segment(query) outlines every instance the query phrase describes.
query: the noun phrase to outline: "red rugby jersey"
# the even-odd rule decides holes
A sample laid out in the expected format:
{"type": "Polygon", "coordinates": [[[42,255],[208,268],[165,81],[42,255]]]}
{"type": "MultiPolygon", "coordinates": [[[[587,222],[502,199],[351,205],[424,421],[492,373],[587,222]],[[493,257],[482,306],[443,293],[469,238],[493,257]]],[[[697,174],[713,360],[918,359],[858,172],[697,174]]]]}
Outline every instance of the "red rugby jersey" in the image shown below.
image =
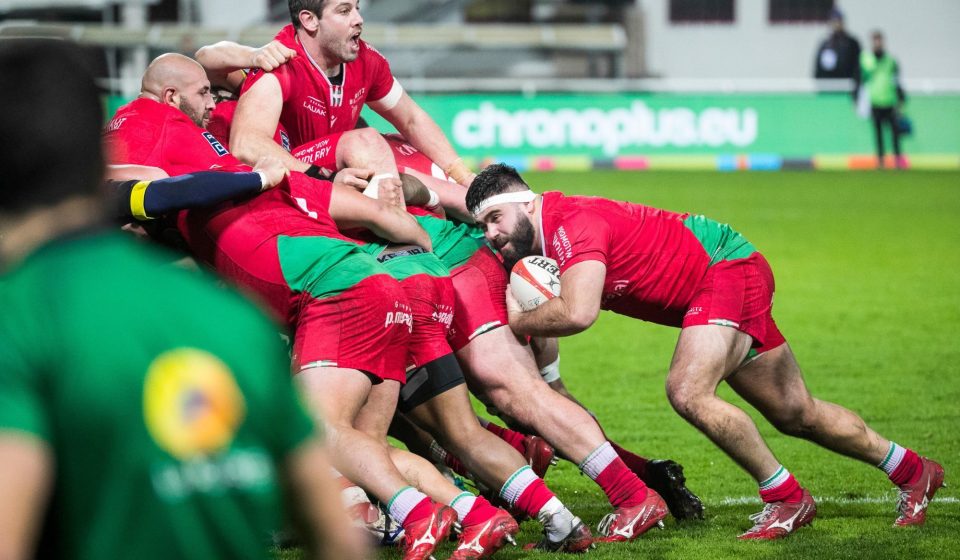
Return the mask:
{"type": "MultiPolygon", "coordinates": [[[[283,107],[280,120],[290,137],[291,145],[298,146],[330,134],[354,129],[364,103],[398,99],[403,90],[392,74],[387,60],[371,46],[361,40],[359,54],[355,60],[344,64],[341,85],[335,86],[307,54],[297,37],[293,25],[287,25],[274,38],[297,52],[297,56],[271,72],[278,79],[282,91],[283,107]]],[[[246,91],[266,73],[255,69],[245,80],[242,91],[246,91]]]]}
{"type": "Polygon", "coordinates": [[[682,214],[641,205],[595,197],[565,196],[558,192],[543,193],[540,229],[544,255],[557,261],[562,273],[577,263],[590,260],[603,262],[607,268],[601,307],[625,315],[665,325],[679,326],[711,260],[703,245],[684,223],[690,214],[682,214]]]}

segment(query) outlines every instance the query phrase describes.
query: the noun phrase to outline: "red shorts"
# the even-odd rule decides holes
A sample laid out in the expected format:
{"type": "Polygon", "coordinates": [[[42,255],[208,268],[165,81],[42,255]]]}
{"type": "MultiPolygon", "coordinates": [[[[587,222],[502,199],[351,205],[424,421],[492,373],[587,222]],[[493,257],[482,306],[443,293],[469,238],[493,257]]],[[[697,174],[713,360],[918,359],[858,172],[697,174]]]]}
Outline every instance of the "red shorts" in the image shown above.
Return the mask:
{"type": "Polygon", "coordinates": [[[746,258],[720,262],[709,268],[683,319],[682,327],[711,324],[732,327],[751,336],[754,340],[751,355],[759,354],[782,345],[785,341],[771,315],[775,286],[773,274],[767,261],[758,251],[746,258]]]}
{"type": "Polygon", "coordinates": [[[413,328],[410,336],[408,351],[405,362],[410,369],[422,366],[452,352],[447,336],[454,314],[454,288],[450,277],[439,277],[426,274],[415,274],[399,282],[412,309],[413,319],[413,328]]]}
{"type": "Polygon", "coordinates": [[[508,324],[505,295],[508,280],[507,273],[498,257],[487,247],[482,247],[465,263],[451,270],[455,299],[454,315],[450,335],[450,344],[454,352],[462,349],[476,336],[508,324]]]}
{"type": "Polygon", "coordinates": [[[304,162],[327,170],[332,172],[338,170],[336,154],[338,144],[345,131],[324,136],[294,148],[291,153],[294,157],[304,162]]]}
{"type": "Polygon", "coordinates": [[[335,367],[360,370],[379,378],[405,382],[406,376],[402,354],[406,352],[413,323],[413,313],[402,288],[396,280],[384,273],[368,277],[347,290],[335,296],[317,299],[306,293],[299,293],[299,307],[295,324],[293,351],[294,371],[316,366],[335,367]]]}

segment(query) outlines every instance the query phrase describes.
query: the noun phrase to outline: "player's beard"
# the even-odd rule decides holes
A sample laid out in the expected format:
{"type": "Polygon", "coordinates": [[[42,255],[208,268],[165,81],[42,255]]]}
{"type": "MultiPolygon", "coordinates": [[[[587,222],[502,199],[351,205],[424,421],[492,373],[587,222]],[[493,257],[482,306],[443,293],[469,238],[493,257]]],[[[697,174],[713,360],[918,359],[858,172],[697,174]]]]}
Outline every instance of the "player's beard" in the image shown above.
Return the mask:
{"type": "Polygon", "coordinates": [[[510,247],[501,249],[501,253],[507,270],[512,270],[513,266],[520,260],[525,257],[533,254],[534,232],[532,224],[528,218],[520,213],[517,224],[510,236],[508,240],[510,247]]]}
{"type": "Polygon", "coordinates": [[[181,99],[179,106],[180,111],[184,113],[193,122],[200,128],[205,128],[205,126],[209,120],[209,114],[205,107],[194,108],[185,99],[181,99]]]}

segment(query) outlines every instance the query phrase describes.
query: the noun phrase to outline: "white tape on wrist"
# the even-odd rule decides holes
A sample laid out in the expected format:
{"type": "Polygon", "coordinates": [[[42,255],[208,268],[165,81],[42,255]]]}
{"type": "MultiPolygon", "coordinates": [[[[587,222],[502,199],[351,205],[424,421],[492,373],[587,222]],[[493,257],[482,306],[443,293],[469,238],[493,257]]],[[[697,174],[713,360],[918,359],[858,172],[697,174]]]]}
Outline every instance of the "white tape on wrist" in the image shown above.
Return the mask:
{"type": "Polygon", "coordinates": [[[394,177],[395,176],[389,173],[384,173],[372,177],[368,183],[368,186],[364,190],[362,194],[373,199],[378,199],[379,189],[378,187],[381,180],[394,177]]]}
{"type": "Polygon", "coordinates": [[[503,193],[492,196],[480,202],[472,213],[475,219],[479,219],[484,212],[493,206],[506,203],[528,203],[532,201],[536,198],[537,194],[530,190],[503,193]]]}
{"type": "Polygon", "coordinates": [[[540,374],[545,382],[550,383],[560,379],[560,374],[559,365],[560,359],[558,355],[556,360],[550,364],[540,369],[540,374]]]}
{"type": "Polygon", "coordinates": [[[440,200],[439,196],[435,191],[428,189],[429,195],[429,200],[425,206],[427,209],[434,210],[440,206],[440,200]]]}
{"type": "Polygon", "coordinates": [[[259,170],[254,171],[260,176],[261,188],[260,190],[262,191],[269,187],[269,183],[268,178],[264,172],[259,170]]]}

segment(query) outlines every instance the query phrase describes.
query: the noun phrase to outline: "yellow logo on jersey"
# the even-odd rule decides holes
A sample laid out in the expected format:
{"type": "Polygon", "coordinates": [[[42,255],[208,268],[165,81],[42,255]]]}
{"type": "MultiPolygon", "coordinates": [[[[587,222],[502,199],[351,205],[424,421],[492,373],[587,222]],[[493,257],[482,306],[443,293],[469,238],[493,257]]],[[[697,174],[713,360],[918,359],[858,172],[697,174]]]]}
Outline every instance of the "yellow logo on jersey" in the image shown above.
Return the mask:
{"type": "Polygon", "coordinates": [[[152,362],[148,370],[144,388],[144,415],[148,431],[159,446],[180,460],[215,452],[229,445],[245,415],[245,402],[229,368],[217,357],[205,351],[189,348],[180,348],[163,353],[152,362]]]}

